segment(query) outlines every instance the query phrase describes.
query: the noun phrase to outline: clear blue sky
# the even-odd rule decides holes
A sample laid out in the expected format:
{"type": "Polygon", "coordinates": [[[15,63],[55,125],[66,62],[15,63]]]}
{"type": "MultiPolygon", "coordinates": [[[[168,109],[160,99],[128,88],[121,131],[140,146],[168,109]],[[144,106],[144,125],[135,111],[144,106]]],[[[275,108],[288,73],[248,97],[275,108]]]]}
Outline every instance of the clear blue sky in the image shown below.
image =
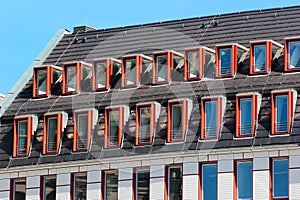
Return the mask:
{"type": "Polygon", "coordinates": [[[62,28],[72,31],[74,26],[83,25],[88,25],[98,29],[131,25],[194,17],[260,9],[300,5],[299,0],[250,0],[246,1],[236,0],[151,0],[146,1],[136,0],[122,0],[118,1],[110,0],[87,0],[83,1],[75,0],[53,0],[49,1],[43,0],[29,0],[25,1],[19,0],[2,0],[0,3],[0,23],[1,27],[0,40],[0,58],[1,62],[0,85],[0,93],[7,94],[15,83],[58,30],[62,28]]]}

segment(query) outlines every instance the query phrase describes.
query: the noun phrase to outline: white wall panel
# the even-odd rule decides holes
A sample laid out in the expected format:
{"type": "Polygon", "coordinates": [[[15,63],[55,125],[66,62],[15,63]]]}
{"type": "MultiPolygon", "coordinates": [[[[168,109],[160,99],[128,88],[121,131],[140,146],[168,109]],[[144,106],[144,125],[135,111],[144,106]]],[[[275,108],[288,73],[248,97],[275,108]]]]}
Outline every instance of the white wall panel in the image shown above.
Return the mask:
{"type": "Polygon", "coordinates": [[[70,175],[69,173],[65,173],[63,174],[57,174],[57,185],[66,185],[70,184],[70,175]]]}
{"type": "Polygon", "coordinates": [[[258,158],[254,158],[253,161],[253,170],[268,170],[269,168],[269,157],[256,157],[258,158]]]}
{"type": "Polygon", "coordinates": [[[200,164],[196,163],[183,163],[183,173],[184,175],[189,174],[198,174],[199,171],[198,166],[200,164]]]}
{"type": "Polygon", "coordinates": [[[133,168],[121,168],[123,169],[119,169],[119,180],[125,180],[132,179],[133,173],[133,168]]]}
{"type": "Polygon", "coordinates": [[[299,200],[300,198],[300,169],[290,169],[290,175],[289,173],[290,180],[289,178],[290,184],[289,182],[290,186],[290,199],[293,200],[299,200]]]}
{"type": "Polygon", "coordinates": [[[150,177],[160,177],[164,176],[165,166],[163,165],[158,165],[156,166],[150,166],[150,177]]]}
{"type": "Polygon", "coordinates": [[[87,183],[90,183],[101,182],[101,172],[100,170],[98,171],[88,171],[87,174],[87,183]]]}
{"type": "Polygon", "coordinates": [[[269,199],[269,171],[267,170],[265,171],[253,171],[253,182],[254,200],[260,200],[269,199]]]}
{"type": "Polygon", "coordinates": [[[199,188],[198,181],[198,175],[191,175],[187,176],[183,176],[183,199],[198,199],[198,192],[199,188]]]}
{"type": "Polygon", "coordinates": [[[233,173],[221,173],[219,174],[218,175],[218,199],[221,200],[229,200],[233,199],[233,173]]]}
{"type": "Polygon", "coordinates": [[[101,183],[97,183],[93,184],[87,184],[87,199],[90,200],[98,200],[100,199],[101,191],[101,183]]]}
{"type": "Polygon", "coordinates": [[[150,199],[153,200],[164,200],[164,178],[153,178],[155,179],[150,179],[150,199]]]}
{"type": "Polygon", "coordinates": [[[0,191],[3,190],[9,190],[10,188],[10,179],[0,179],[0,191]]]}
{"type": "Polygon", "coordinates": [[[10,192],[8,191],[4,192],[0,192],[0,199],[3,200],[9,200],[10,196],[10,192]]]}
{"type": "Polygon", "coordinates": [[[232,172],[233,170],[233,160],[231,159],[229,160],[222,160],[218,161],[218,172],[232,172]]]}
{"type": "Polygon", "coordinates": [[[123,200],[123,199],[125,200],[126,199],[131,200],[132,198],[132,182],[131,180],[129,181],[119,181],[118,184],[118,199],[123,200]]]}
{"type": "Polygon", "coordinates": [[[290,167],[289,165],[290,168],[295,168],[300,167],[300,156],[290,156],[289,159],[289,163],[290,167]]]}
{"type": "Polygon", "coordinates": [[[39,192],[40,194],[40,189],[38,188],[34,188],[36,189],[26,189],[26,200],[38,200],[40,199],[40,195],[39,192]]]}
{"type": "Polygon", "coordinates": [[[40,187],[40,176],[35,176],[33,177],[27,177],[26,182],[26,188],[31,188],[40,187]]]}
{"type": "Polygon", "coordinates": [[[61,187],[57,187],[56,190],[56,199],[61,200],[66,200],[70,199],[70,186],[59,186],[61,187]]]}

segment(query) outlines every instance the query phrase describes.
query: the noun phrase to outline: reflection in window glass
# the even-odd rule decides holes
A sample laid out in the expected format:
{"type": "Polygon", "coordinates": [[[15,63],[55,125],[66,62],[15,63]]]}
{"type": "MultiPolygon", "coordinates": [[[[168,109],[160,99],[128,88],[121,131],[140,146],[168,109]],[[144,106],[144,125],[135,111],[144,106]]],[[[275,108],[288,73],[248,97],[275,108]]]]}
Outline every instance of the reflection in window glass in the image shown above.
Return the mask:
{"type": "Polygon", "coordinates": [[[52,118],[48,118],[47,127],[47,151],[50,152],[54,152],[56,151],[57,139],[57,117],[50,117],[52,118]]]}
{"type": "Polygon", "coordinates": [[[79,174],[81,175],[77,174],[79,175],[74,175],[74,184],[73,182],[74,186],[73,197],[72,199],[77,200],[84,200],[86,199],[87,183],[87,176],[85,175],[79,174]]]}
{"type": "Polygon", "coordinates": [[[288,130],[288,96],[286,95],[277,95],[276,98],[275,106],[276,112],[276,132],[287,132],[288,130]]]}
{"type": "Polygon", "coordinates": [[[13,200],[25,200],[26,194],[26,181],[24,180],[15,180],[13,183],[13,200]]]}
{"type": "Polygon", "coordinates": [[[140,114],[140,142],[149,142],[150,138],[150,127],[151,111],[150,107],[139,108],[140,114]]]}
{"type": "Polygon", "coordinates": [[[238,162],[237,165],[237,185],[238,199],[252,199],[253,178],[252,177],[252,162],[250,161],[246,161],[248,162],[238,162]]]}
{"type": "Polygon", "coordinates": [[[106,172],[105,175],[105,184],[104,199],[107,200],[117,200],[118,198],[118,176],[117,172],[106,172]]]}
{"type": "Polygon", "coordinates": [[[266,70],[266,45],[255,45],[254,48],[254,72],[265,72],[266,70]]]}
{"type": "Polygon", "coordinates": [[[149,200],[149,189],[150,181],[149,183],[150,178],[150,174],[149,170],[138,170],[136,176],[137,176],[136,179],[137,179],[136,182],[137,183],[136,188],[136,195],[137,195],[136,199],[139,200],[149,200]]]}
{"type": "Polygon", "coordinates": [[[232,55],[231,48],[227,48],[223,49],[220,49],[220,75],[230,74],[231,73],[232,59],[232,55]]]}
{"type": "Polygon", "coordinates": [[[118,145],[118,141],[119,125],[119,111],[113,110],[114,111],[109,111],[109,133],[108,144],[111,146],[116,146],[118,145]]]}
{"type": "Polygon", "coordinates": [[[202,167],[202,194],[203,200],[216,200],[217,198],[217,165],[215,164],[203,164],[202,167]]]}
{"type": "Polygon", "coordinates": [[[136,83],[136,59],[126,59],[125,62],[125,85],[131,85],[136,83]]]}
{"type": "Polygon", "coordinates": [[[170,167],[167,169],[169,170],[168,173],[169,182],[168,185],[168,194],[169,200],[181,200],[182,198],[182,168],[180,167],[170,167]]]}
{"type": "Polygon", "coordinates": [[[43,178],[43,200],[54,200],[56,197],[56,178],[54,177],[45,177],[47,178],[43,178]]]}
{"type": "Polygon", "coordinates": [[[95,76],[96,80],[96,85],[97,83],[96,87],[99,88],[104,88],[106,85],[106,62],[104,61],[105,62],[100,62],[96,63],[96,78],[95,76]]]}
{"type": "Polygon", "coordinates": [[[252,132],[252,98],[244,98],[240,99],[240,133],[241,135],[246,134],[251,134],[252,132]]]}
{"type": "Polygon", "coordinates": [[[190,51],[187,53],[188,59],[188,77],[190,78],[194,78],[198,77],[199,73],[199,52],[197,51],[190,51]]]}
{"type": "Polygon", "coordinates": [[[38,88],[37,94],[40,95],[46,94],[46,88],[47,84],[46,86],[47,80],[47,70],[45,69],[41,69],[43,70],[37,70],[37,90],[38,88]]]}
{"type": "Polygon", "coordinates": [[[78,149],[82,148],[86,148],[87,141],[88,125],[88,114],[81,114],[79,115],[78,116],[78,125],[77,130],[78,128],[78,134],[77,147],[78,149]]]}
{"type": "Polygon", "coordinates": [[[157,81],[166,81],[167,79],[167,56],[165,55],[161,55],[156,57],[156,69],[157,75],[156,73],[157,79],[157,81]]]}
{"type": "Polygon", "coordinates": [[[273,197],[276,198],[287,198],[288,196],[289,191],[288,186],[289,182],[288,177],[289,176],[288,171],[288,160],[286,159],[280,159],[276,160],[273,160],[273,197]]]}
{"type": "Polygon", "coordinates": [[[182,139],[182,104],[176,104],[172,105],[172,140],[178,140],[182,139]]]}
{"type": "Polygon", "coordinates": [[[205,104],[205,116],[206,114],[205,123],[205,137],[207,138],[212,137],[216,137],[217,133],[216,134],[217,130],[217,102],[215,101],[206,101],[205,104]]]}
{"type": "Polygon", "coordinates": [[[67,78],[66,83],[67,91],[71,92],[76,91],[76,81],[77,83],[76,74],[76,66],[71,66],[66,68],[66,76],[67,78]]]}
{"type": "Polygon", "coordinates": [[[22,120],[24,121],[18,121],[18,144],[17,149],[18,147],[17,151],[19,155],[24,154],[26,153],[27,141],[27,133],[28,129],[27,131],[28,121],[26,120],[22,120]]]}
{"type": "Polygon", "coordinates": [[[289,45],[289,64],[291,68],[296,68],[300,67],[300,42],[298,41],[294,42],[290,42],[288,43],[289,45]]]}

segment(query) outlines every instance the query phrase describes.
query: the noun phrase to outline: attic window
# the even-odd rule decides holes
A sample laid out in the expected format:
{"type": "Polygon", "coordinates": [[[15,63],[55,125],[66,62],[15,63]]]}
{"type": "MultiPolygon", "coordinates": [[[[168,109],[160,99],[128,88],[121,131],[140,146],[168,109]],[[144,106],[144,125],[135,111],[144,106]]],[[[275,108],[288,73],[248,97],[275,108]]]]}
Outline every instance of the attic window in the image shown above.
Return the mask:
{"type": "Polygon", "coordinates": [[[39,66],[41,67],[36,67],[34,68],[33,87],[33,92],[32,94],[33,98],[48,97],[51,93],[52,86],[61,78],[62,70],[62,68],[54,66],[39,66]]]}
{"type": "Polygon", "coordinates": [[[67,63],[63,64],[63,84],[62,93],[65,95],[71,94],[75,94],[79,93],[81,89],[82,81],[84,81],[91,77],[92,67],[90,64],[83,62],[75,62],[71,63],[67,63]]]}
{"type": "Polygon", "coordinates": [[[164,52],[155,52],[153,55],[153,72],[152,83],[155,84],[165,84],[170,82],[171,80],[172,75],[172,71],[178,67],[183,59],[183,55],[180,53],[173,51],[168,51],[164,52]]]}
{"type": "Polygon", "coordinates": [[[185,75],[185,80],[198,80],[202,79],[204,75],[206,70],[208,70],[208,66],[210,66],[215,60],[215,51],[211,49],[204,47],[201,47],[197,48],[191,48],[185,49],[185,66],[184,70],[185,72],[184,77],[185,75]]]}
{"type": "Polygon", "coordinates": [[[226,44],[224,45],[220,45],[216,46],[216,77],[218,78],[222,78],[231,77],[235,76],[237,69],[239,63],[243,62],[248,52],[247,48],[241,45],[237,44],[226,44]]]}
{"type": "Polygon", "coordinates": [[[120,70],[121,65],[121,61],[112,58],[108,58],[106,59],[102,59],[94,60],[93,63],[93,91],[99,91],[108,90],[111,86],[112,81],[112,77],[120,70]]]}
{"type": "Polygon", "coordinates": [[[264,74],[269,73],[272,63],[273,60],[278,59],[283,48],[283,45],[271,40],[267,40],[263,41],[258,41],[250,42],[250,74],[264,74]]]}
{"type": "Polygon", "coordinates": [[[285,38],[284,42],[285,54],[285,71],[299,71],[300,69],[300,38],[285,38]]]}

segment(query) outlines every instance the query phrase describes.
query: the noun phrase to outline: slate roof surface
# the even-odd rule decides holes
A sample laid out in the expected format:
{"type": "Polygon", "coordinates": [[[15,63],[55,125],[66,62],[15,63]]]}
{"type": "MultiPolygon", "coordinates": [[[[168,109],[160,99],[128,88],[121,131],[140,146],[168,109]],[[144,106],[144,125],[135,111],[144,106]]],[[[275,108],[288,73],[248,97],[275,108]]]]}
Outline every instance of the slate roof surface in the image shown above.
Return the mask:
{"type": "MultiPolygon", "coordinates": [[[[300,90],[300,73],[283,73],[283,54],[273,63],[272,71],[269,75],[249,76],[249,56],[239,68],[235,78],[216,80],[205,80],[193,82],[182,82],[182,72],[174,72],[172,84],[153,86],[148,84],[132,89],[125,89],[113,88],[107,92],[101,92],[95,93],[87,91],[83,91],[78,95],[67,96],[53,95],[46,99],[31,99],[32,93],[32,80],[28,82],[22,91],[3,115],[0,130],[0,167],[7,167],[79,160],[94,159],[145,154],[151,154],[173,152],[192,151],[204,149],[232,148],[280,144],[300,143],[300,104],[298,99],[292,133],[288,135],[277,137],[270,137],[270,121],[271,105],[270,94],[273,89],[291,89],[300,90]],[[127,130],[123,142],[123,149],[103,149],[103,111],[106,106],[128,104],[131,110],[135,110],[135,104],[142,102],[156,101],[162,104],[162,112],[157,126],[164,125],[163,120],[166,116],[167,101],[176,98],[189,98],[193,100],[193,108],[189,124],[189,129],[183,143],[175,143],[165,144],[166,130],[162,129],[155,134],[154,144],[150,146],[136,147],[132,146],[134,135],[127,130]],[[60,154],[53,156],[41,156],[41,144],[34,138],[33,146],[29,158],[11,159],[13,132],[13,118],[18,115],[33,114],[39,116],[40,125],[46,112],[64,111],[69,114],[68,125],[64,133],[60,154]],[[200,129],[199,125],[200,119],[200,98],[208,95],[223,95],[227,97],[226,110],[220,140],[204,142],[198,140],[200,129]],[[254,138],[234,139],[235,129],[235,95],[242,92],[259,92],[262,96],[261,108],[259,112],[259,119],[256,134],[254,138]],[[90,152],[76,153],[71,153],[72,141],[67,139],[66,134],[73,131],[72,111],[83,108],[95,108],[99,110],[98,124],[94,128],[92,144],[90,152]]],[[[120,59],[125,54],[140,53],[151,56],[153,52],[163,50],[173,50],[183,53],[184,48],[203,45],[214,49],[215,45],[227,43],[238,43],[249,48],[249,42],[258,40],[271,39],[283,44],[284,38],[294,36],[299,36],[300,26],[300,6],[280,8],[219,15],[155,23],[150,24],[66,34],[43,64],[60,65],[66,62],[77,61],[85,61],[90,63],[95,59],[106,57],[112,57],[120,59]]]]}

